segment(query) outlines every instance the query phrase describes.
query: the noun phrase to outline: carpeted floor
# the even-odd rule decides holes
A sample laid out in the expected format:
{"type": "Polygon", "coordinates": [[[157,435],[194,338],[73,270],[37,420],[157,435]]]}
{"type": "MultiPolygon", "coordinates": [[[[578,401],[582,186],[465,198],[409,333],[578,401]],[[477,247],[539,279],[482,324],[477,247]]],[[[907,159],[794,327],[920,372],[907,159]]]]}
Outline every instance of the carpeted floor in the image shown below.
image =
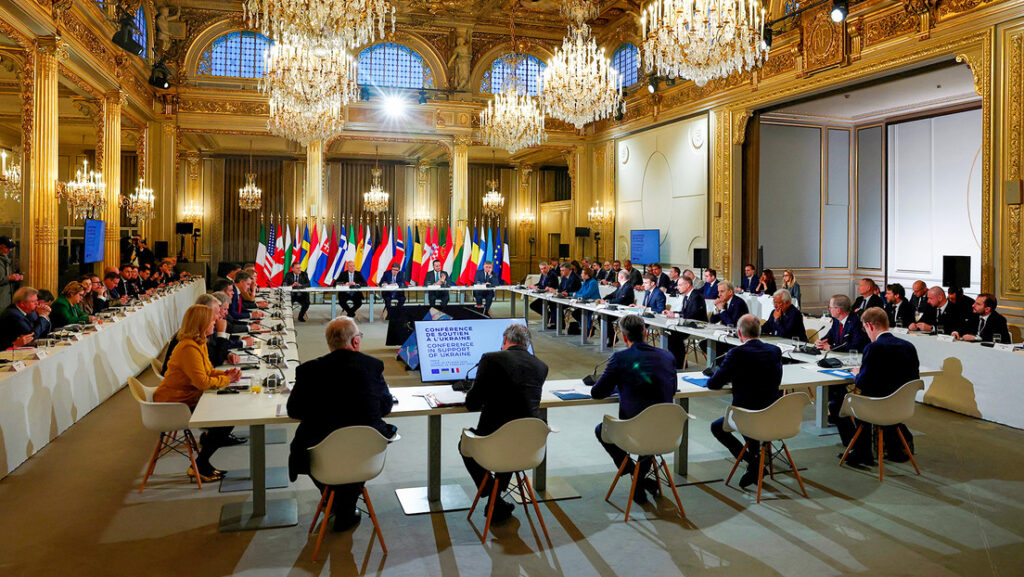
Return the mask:
{"type": "MultiPolygon", "coordinates": [[[[384,473],[368,485],[391,553],[384,558],[367,519],[353,531],[327,535],[320,563],[310,561],[314,541],[305,534],[319,495],[306,477],[286,489],[271,490],[271,496],[295,496],[299,503],[299,526],[254,532],[220,534],[217,529],[221,505],[247,499],[247,493],[220,493],[214,484],[199,491],[185,478],[185,460],[174,455],[163,459],[143,495],[137,490],[156,437],[141,426],[138,408],[127,390],[122,390],[0,482],[0,576],[222,576],[385,574],[402,576],[627,575],[909,575],[935,577],[958,575],[1018,576],[1024,572],[1024,432],[919,405],[912,422],[922,477],[908,465],[887,465],[885,483],[878,483],[876,471],[837,468],[838,436],[805,432],[788,444],[803,472],[811,498],[803,498],[793,478],[784,474],[766,485],[765,499],[758,506],[754,494],[719,482],[680,487],[687,518],[681,518],[669,499],[659,499],[635,512],[628,524],[621,518],[629,487],[618,487],[610,504],[603,499],[613,473],[612,465],[593,437],[593,427],[613,405],[551,410],[549,420],[562,430],[549,440],[549,476],[564,477],[583,498],[541,505],[553,542],[547,545],[533,517],[518,509],[514,520],[495,528],[486,545],[480,545],[483,514],[403,515],[394,489],[423,485],[426,477],[426,418],[394,418],[404,439],[390,448],[384,473]]],[[[693,401],[690,448],[691,474],[698,478],[723,478],[732,464],[706,427],[728,404],[726,397],[693,401]]],[[[596,346],[579,347],[574,339],[535,333],[535,353],[551,367],[551,378],[583,376],[603,358],[596,346]]],[[[455,448],[461,428],[475,424],[475,414],[444,417],[443,481],[473,488],[455,448]]],[[[395,358],[396,349],[383,346],[385,323],[368,324],[363,317],[365,351],[383,359],[391,386],[419,384],[418,374],[406,372],[395,358]]],[[[327,352],[322,333],[330,311],[327,306],[313,306],[309,323],[297,324],[301,355],[304,360],[327,352]]],[[[213,459],[216,466],[226,469],[247,467],[247,448],[223,448],[213,459]]],[[[288,445],[268,446],[268,464],[284,465],[288,445]]],[[[507,314],[507,302],[494,308],[496,316],[507,314]]]]}

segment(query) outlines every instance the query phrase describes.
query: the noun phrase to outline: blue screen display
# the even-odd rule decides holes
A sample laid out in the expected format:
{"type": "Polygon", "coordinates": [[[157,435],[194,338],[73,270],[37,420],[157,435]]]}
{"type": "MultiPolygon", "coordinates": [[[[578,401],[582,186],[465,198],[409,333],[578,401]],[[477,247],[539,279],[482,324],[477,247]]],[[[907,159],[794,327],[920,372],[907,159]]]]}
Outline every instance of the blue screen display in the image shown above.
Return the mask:
{"type": "Polygon", "coordinates": [[[660,262],[660,230],[656,229],[646,229],[642,230],[630,230],[630,260],[635,264],[640,264],[644,265],[660,262]]]}
{"type": "Polygon", "coordinates": [[[98,262],[104,260],[104,248],[105,222],[97,220],[85,220],[85,233],[83,262],[87,263],[98,262]]]}

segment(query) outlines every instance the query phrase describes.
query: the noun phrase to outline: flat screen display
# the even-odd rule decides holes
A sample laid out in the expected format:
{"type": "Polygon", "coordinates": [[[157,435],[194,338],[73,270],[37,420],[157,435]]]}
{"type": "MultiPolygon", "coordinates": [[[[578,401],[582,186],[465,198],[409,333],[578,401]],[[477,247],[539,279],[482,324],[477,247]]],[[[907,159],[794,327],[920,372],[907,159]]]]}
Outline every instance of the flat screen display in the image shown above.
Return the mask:
{"type": "Polygon", "coordinates": [[[85,225],[83,259],[85,263],[101,262],[104,258],[104,248],[105,222],[97,220],[86,220],[85,225]]]}
{"type": "Polygon", "coordinates": [[[655,229],[630,230],[630,249],[631,254],[630,259],[634,264],[640,264],[644,265],[660,262],[660,230],[655,229]]]}
{"type": "MultiPolygon", "coordinates": [[[[484,353],[501,350],[504,330],[511,324],[526,324],[522,318],[512,319],[476,319],[466,320],[420,321],[414,322],[422,382],[450,381],[465,379],[467,373],[477,364],[484,353]]],[[[474,370],[470,377],[476,376],[474,370]]]]}

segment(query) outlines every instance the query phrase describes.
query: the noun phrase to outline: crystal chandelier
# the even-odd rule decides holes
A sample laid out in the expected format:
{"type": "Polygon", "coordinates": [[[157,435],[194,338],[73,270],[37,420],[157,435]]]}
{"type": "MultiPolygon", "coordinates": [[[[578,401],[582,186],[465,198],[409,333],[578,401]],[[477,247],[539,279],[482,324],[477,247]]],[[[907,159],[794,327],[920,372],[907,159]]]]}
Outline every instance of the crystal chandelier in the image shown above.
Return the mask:
{"type": "Polygon", "coordinates": [[[485,182],[490,187],[483,197],[482,202],[483,211],[488,217],[500,215],[503,210],[505,201],[504,196],[497,190],[499,185],[498,179],[494,178],[494,151],[492,148],[492,154],[491,179],[485,182]]]}
{"type": "Polygon", "coordinates": [[[198,223],[202,221],[204,212],[202,206],[191,200],[185,208],[183,215],[183,219],[187,222],[198,223]]]}
{"type": "Polygon", "coordinates": [[[2,195],[0,199],[16,202],[21,202],[21,181],[22,174],[21,165],[15,161],[16,155],[12,154],[12,161],[9,166],[6,161],[8,155],[6,151],[0,151],[0,159],[2,159],[2,168],[0,168],[0,189],[2,189],[2,195]]]}
{"type": "Polygon", "coordinates": [[[388,210],[389,202],[389,193],[385,192],[381,184],[381,178],[382,172],[375,161],[375,168],[371,171],[372,179],[372,183],[370,188],[363,196],[363,210],[376,216],[388,210]]]}
{"type": "Polygon", "coordinates": [[[76,220],[100,218],[106,205],[105,186],[102,174],[89,169],[87,160],[83,160],[83,166],[77,170],[75,180],[67,183],[57,183],[57,197],[66,201],[69,217],[76,220]]]}
{"type": "Polygon", "coordinates": [[[763,65],[767,58],[769,49],[763,39],[765,20],[765,11],[757,0],[652,0],[643,11],[641,18],[643,61],[646,72],[668,77],[692,79],[698,86],[703,86],[710,80],[763,65]]]}
{"type": "Polygon", "coordinates": [[[154,190],[144,186],[142,178],[139,178],[139,183],[136,187],[134,193],[121,199],[121,205],[126,208],[127,215],[132,224],[138,224],[139,221],[148,221],[152,219],[154,215],[154,190]]]}
{"type": "Polygon", "coordinates": [[[580,0],[563,0],[562,12],[570,21],[569,32],[544,70],[544,91],[541,97],[547,114],[573,124],[578,129],[582,129],[585,124],[612,116],[621,102],[621,77],[605,57],[603,48],[599,48],[584,20],[597,14],[596,5],[580,0]]]}
{"type": "Polygon", "coordinates": [[[243,12],[248,24],[276,42],[292,42],[316,38],[326,46],[336,49],[348,49],[368,44],[385,35],[386,26],[390,21],[390,31],[394,32],[394,7],[384,0],[242,0],[243,12]]]}
{"type": "MultiPolygon", "coordinates": [[[[545,127],[545,117],[537,99],[530,96],[526,86],[519,86],[520,82],[518,76],[519,65],[523,58],[521,54],[513,52],[507,60],[511,76],[503,81],[503,90],[494,97],[480,114],[480,130],[483,140],[493,147],[503,148],[510,153],[543,143],[547,138],[545,127]]],[[[517,45],[515,38],[514,13],[515,3],[510,20],[510,32],[511,44],[515,52],[517,45]]]]}
{"type": "Polygon", "coordinates": [[[249,168],[246,174],[246,184],[239,189],[239,206],[242,210],[251,211],[260,210],[262,202],[262,191],[256,184],[256,173],[252,171],[252,141],[250,141],[249,168]]]}
{"type": "Polygon", "coordinates": [[[336,106],[330,103],[312,103],[300,110],[282,104],[271,98],[270,103],[270,113],[267,123],[268,131],[278,136],[295,141],[304,146],[316,141],[327,141],[343,131],[344,125],[343,111],[340,106],[336,106]]]}
{"type": "Polygon", "coordinates": [[[602,208],[599,201],[595,201],[594,205],[588,212],[588,221],[597,226],[602,226],[611,223],[614,219],[614,215],[612,211],[602,208]]]}
{"type": "Polygon", "coordinates": [[[526,227],[530,227],[534,225],[536,221],[536,215],[531,211],[527,210],[527,211],[519,214],[518,218],[518,222],[520,226],[526,227]]]}

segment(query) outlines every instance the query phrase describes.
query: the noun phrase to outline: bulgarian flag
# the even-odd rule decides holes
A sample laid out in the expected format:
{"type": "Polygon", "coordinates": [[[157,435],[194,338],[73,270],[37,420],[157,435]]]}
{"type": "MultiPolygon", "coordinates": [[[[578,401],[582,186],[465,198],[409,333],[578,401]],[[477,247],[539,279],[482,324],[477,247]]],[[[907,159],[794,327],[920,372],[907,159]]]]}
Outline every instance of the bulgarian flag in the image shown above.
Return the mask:
{"type": "Polygon", "coordinates": [[[452,274],[456,284],[457,284],[463,270],[464,250],[465,244],[460,230],[457,227],[454,239],[455,239],[455,245],[454,250],[455,256],[453,262],[452,274]]]}
{"type": "Polygon", "coordinates": [[[285,245],[283,265],[283,270],[286,274],[290,270],[293,257],[294,239],[291,234],[290,228],[290,224],[286,225],[285,240],[285,245]]]}
{"type": "Polygon", "coordinates": [[[265,268],[265,264],[267,249],[267,240],[265,227],[261,222],[257,253],[255,260],[255,266],[257,273],[257,286],[264,287],[268,286],[268,277],[265,268]]]}
{"type": "Polygon", "coordinates": [[[283,281],[285,255],[284,242],[281,227],[278,225],[275,236],[273,259],[273,264],[269,276],[270,286],[275,287],[280,287],[283,281]]]}

